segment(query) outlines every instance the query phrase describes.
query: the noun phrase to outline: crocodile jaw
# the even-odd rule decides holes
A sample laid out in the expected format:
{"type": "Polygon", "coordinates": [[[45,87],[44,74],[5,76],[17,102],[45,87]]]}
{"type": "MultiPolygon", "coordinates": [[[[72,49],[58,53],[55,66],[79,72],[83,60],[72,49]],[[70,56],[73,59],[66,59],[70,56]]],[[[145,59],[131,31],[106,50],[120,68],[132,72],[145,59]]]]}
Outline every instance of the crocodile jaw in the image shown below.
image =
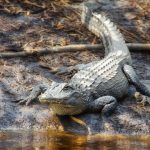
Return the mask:
{"type": "MultiPolygon", "coordinates": [[[[39,98],[39,101],[42,103],[48,103],[52,109],[55,114],[60,115],[74,115],[82,113],[85,109],[83,106],[85,105],[80,106],[82,105],[70,104],[68,103],[66,99],[48,99],[44,96],[41,96],[41,98],[39,98]]],[[[77,102],[77,99],[76,100],[77,102]]]]}

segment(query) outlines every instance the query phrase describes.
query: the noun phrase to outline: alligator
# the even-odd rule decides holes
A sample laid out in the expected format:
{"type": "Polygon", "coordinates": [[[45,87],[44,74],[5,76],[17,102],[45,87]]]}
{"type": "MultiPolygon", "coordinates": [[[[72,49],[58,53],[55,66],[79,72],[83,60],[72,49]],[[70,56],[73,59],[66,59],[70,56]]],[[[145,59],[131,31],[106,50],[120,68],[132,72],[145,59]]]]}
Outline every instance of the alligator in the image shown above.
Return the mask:
{"type": "Polygon", "coordinates": [[[77,65],[78,72],[67,82],[52,82],[51,86],[44,90],[43,89],[43,84],[33,89],[30,96],[20,100],[19,103],[24,103],[28,104],[38,96],[39,102],[45,102],[49,103],[52,109],[56,114],[61,115],[74,115],[79,114],[86,111],[95,112],[100,112],[104,115],[109,115],[116,107],[118,102],[117,101],[128,95],[129,86],[133,85],[143,96],[150,97],[150,92],[146,86],[140,81],[134,70],[132,66],[132,61],[131,56],[124,39],[122,35],[116,25],[109,20],[105,15],[102,15],[97,12],[98,5],[94,3],[84,3],[81,17],[82,23],[84,23],[90,31],[99,37],[102,37],[102,41],[104,45],[105,51],[105,56],[102,60],[90,62],[91,63],[77,65]]]}

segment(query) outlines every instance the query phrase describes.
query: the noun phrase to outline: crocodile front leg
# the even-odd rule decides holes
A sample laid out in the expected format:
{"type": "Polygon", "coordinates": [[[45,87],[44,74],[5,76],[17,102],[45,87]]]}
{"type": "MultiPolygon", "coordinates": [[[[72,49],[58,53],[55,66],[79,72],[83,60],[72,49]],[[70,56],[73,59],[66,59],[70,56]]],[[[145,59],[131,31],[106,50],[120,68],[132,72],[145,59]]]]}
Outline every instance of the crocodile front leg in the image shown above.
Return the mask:
{"type": "Polygon", "coordinates": [[[29,96],[25,97],[20,97],[22,98],[13,101],[13,102],[17,102],[19,104],[23,104],[28,105],[33,101],[34,101],[38,98],[39,94],[40,96],[42,92],[43,93],[46,89],[43,85],[39,85],[37,86],[32,88],[32,90],[29,96]]]}
{"type": "Polygon", "coordinates": [[[150,97],[150,91],[139,79],[137,75],[132,67],[128,65],[124,65],[123,72],[124,70],[125,76],[126,74],[128,81],[129,79],[129,83],[133,84],[136,88],[138,92],[141,92],[139,93],[143,94],[143,98],[145,98],[140,102],[148,103],[150,104],[150,100],[149,99],[144,97],[144,95],[150,97]]]}
{"type": "Polygon", "coordinates": [[[90,103],[87,109],[88,110],[93,112],[97,112],[102,111],[102,114],[106,116],[109,116],[114,109],[115,109],[117,105],[117,101],[114,97],[110,96],[105,96],[101,97],[97,99],[90,103]]]}

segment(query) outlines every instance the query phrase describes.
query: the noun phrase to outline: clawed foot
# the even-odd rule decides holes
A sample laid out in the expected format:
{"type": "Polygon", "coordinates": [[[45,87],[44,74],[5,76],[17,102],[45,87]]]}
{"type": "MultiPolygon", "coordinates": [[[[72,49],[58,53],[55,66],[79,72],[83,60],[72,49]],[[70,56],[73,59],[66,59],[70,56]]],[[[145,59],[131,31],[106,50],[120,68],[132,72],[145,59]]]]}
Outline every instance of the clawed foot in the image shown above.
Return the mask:
{"type": "Polygon", "coordinates": [[[30,95],[26,97],[22,97],[16,100],[15,100],[11,102],[15,102],[21,105],[28,105],[32,102],[36,100],[40,94],[41,94],[42,90],[40,86],[34,88],[33,89],[30,94],[30,95]]]}
{"type": "Polygon", "coordinates": [[[138,103],[143,106],[144,106],[148,104],[150,105],[150,98],[146,96],[139,93],[140,92],[135,92],[134,97],[137,101],[137,103],[138,103]]]}
{"type": "Polygon", "coordinates": [[[22,97],[16,100],[12,101],[13,102],[18,103],[16,104],[24,105],[28,106],[32,101],[36,100],[36,98],[32,98],[29,96],[27,97],[22,97]]]}

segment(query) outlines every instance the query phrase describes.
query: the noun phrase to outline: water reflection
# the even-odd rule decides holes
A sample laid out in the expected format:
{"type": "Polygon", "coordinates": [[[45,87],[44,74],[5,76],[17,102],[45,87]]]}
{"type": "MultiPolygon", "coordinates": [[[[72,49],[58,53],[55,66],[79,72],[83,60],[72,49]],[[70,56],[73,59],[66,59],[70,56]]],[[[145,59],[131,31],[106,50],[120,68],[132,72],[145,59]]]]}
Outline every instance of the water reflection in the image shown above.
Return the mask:
{"type": "Polygon", "coordinates": [[[19,150],[23,149],[28,150],[76,150],[96,150],[94,149],[101,150],[139,150],[137,149],[146,150],[150,150],[150,136],[140,137],[138,136],[130,137],[118,135],[118,136],[97,135],[87,136],[81,135],[77,135],[61,132],[47,131],[49,132],[39,132],[23,131],[21,132],[1,132],[0,135],[0,150],[19,150]]]}

